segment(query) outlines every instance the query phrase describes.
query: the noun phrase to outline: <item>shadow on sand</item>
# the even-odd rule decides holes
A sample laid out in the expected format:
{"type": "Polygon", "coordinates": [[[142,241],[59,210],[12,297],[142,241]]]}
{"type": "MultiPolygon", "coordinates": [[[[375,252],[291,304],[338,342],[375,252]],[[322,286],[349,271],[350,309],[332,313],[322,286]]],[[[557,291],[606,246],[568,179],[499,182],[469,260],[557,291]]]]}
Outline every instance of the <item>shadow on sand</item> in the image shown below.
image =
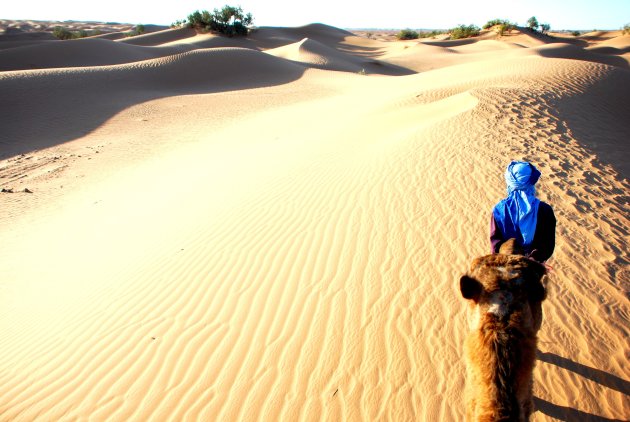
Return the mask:
{"type": "Polygon", "coordinates": [[[624,54],[617,52],[620,50],[614,50],[616,54],[609,54],[603,53],[608,50],[586,50],[577,46],[565,43],[562,43],[542,49],[536,49],[541,56],[549,58],[556,58],[577,60],[600,63],[622,68],[628,70],[630,67],[625,59],[617,56],[624,54]]]}
{"type": "MultiPolygon", "coordinates": [[[[300,79],[308,68],[318,67],[276,57],[253,49],[235,48],[194,50],[182,54],[151,60],[105,67],[68,68],[18,73],[6,72],[0,75],[0,128],[0,159],[58,145],[87,135],[117,113],[132,106],[149,101],[172,96],[196,94],[207,94],[267,87],[286,84],[300,79]]],[[[402,75],[416,73],[410,70],[374,60],[365,62],[367,72],[386,75],[402,75]]]]}
{"type": "Polygon", "coordinates": [[[609,69],[605,77],[597,79],[583,93],[563,98],[555,104],[555,112],[557,116],[566,126],[565,130],[569,130],[574,138],[584,147],[592,152],[602,163],[612,165],[623,180],[630,177],[629,149],[619,148],[619,142],[627,133],[630,126],[627,116],[630,111],[630,104],[627,100],[630,96],[630,73],[620,69],[609,69]]]}
{"type": "Polygon", "coordinates": [[[606,418],[587,413],[579,410],[557,405],[534,396],[534,405],[536,410],[550,417],[561,421],[572,422],[576,421],[585,422],[624,422],[623,420],[606,418]]]}
{"type": "Polygon", "coordinates": [[[115,66],[23,72],[6,72],[0,80],[0,128],[0,159],[56,145],[79,138],[91,132],[117,113],[132,106],[156,99],[180,95],[216,93],[266,87],[284,84],[297,80],[303,75],[306,67],[256,51],[247,49],[232,49],[213,52],[206,50],[193,51],[161,61],[149,61],[115,66]]]}
{"type": "Polygon", "coordinates": [[[608,388],[610,388],[620,392],[626,395],[630,395],[630,382],[611,374],[573,361],[555,354],[537,351],[537,359],[546,363],[552,364],[564,369],[568,370],[608,388]]]}
{"type": "MultiPolygon", "coordinates": [[[[608,388],[616,390],[626,395],[630,395],[630,382],[611,374],[573,361],[555,354],[537,351],[537,356],[538,360],[568,370],[608,388]]],[[[555,404],[534,396],[535,409],[546,415],[562,421],[586,421],[599,422],[622,421],[618,419],[611,419],[591,414],[575,409],[555,404]]]]}

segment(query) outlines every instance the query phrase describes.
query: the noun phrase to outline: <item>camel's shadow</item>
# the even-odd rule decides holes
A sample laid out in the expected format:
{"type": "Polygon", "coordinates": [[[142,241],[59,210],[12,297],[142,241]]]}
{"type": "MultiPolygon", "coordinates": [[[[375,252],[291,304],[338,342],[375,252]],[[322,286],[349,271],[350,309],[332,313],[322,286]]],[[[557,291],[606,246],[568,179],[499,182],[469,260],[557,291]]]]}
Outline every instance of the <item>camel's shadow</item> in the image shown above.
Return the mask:
{"type": "Polygon", "coordinates": [[[533,398],[535,409],[552,418],[562,421],[598,422],[624,422],[624,420],[618,419],[611,419],[595,415],[575,409],[563,406],[557,405],[537,397],[533,398]]]}
{"type": "MultiPolygon", "coordinates": [[[[620,392],[626,395],[630,395],[630,382],[611,374],[573,361],[555,354],[538,351],[537,356],[538,360],[566,369],[597,383],[620,392]]],[[[611,419],[587,413],[579,410],[557,405],[534,396],[535,409],[552,418],[564,421],[587,421],[598,422],[621,421],[617,419],[611,419]]]]}

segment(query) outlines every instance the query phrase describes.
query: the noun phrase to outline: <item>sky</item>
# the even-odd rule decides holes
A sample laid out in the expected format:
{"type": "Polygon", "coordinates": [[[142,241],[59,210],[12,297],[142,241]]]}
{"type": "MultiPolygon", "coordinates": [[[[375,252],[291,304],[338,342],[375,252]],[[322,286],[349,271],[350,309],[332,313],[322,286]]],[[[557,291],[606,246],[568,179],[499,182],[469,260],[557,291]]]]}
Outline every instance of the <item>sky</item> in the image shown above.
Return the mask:
{"type": "Polygon", "coordinates": [[[480,26],[492,19],[506,19],[523,26],[532,15],[541,23],[549,23],[552,30],[571,29],[619,29],[625,24],[630,23],[630,0],[411,0],[374,1],[370,0],[319,0],[304,2],[292,0],[222,0],[213,2],[189,0],[107,0],[101,1],[79,0],[34,0],[30,1],[8,0],[0,8],[0,19],[49,20],[67,20],[169,25],[197,10],[212,10],[226,5],[241,6],[244,12],[253,14],[255,26],[275,26],[292,27],[315,23],[322,23],[340,28],[447,29],[462,24],[473,24],[480,26]]]}

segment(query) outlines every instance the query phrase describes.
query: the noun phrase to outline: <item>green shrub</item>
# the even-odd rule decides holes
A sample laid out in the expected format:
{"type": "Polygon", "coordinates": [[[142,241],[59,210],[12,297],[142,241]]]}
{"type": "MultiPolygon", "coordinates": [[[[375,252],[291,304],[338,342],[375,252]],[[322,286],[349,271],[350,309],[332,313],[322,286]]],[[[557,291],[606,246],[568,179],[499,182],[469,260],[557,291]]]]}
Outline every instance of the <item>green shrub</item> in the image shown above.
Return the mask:
{"type": "Polygon", "coordinates": [[[483,29],[489,29],[495,27],[499,35],[503,35],[504,33],[512,30],[516,28],[516,25],[505,19],[494,19],[488,21],[483,27],[483,29]]]}
{"type": "Polygon", "coordinates": [[[63,40],[82,38],[87,37],[91,35],[97,35],[94,33],[90,34],[85,30],[71,31],[64,27],[56,26],[53,30],[53,35],[57,38],[63,40]]]}
{"type": "Polygon", "coordinates": [[[546,23],[539,25],[541,30],[542,35],[543,34],[546,34],[550,29],[550,24],[546,23]]]}
{"type": "Polygon", "coordinates": [[[187,26],[204,31],[216,31],[229,36],[240,35],[247,35],[248,31],[248,27],[252,24],[253,20],[251,13],[245,15],[241,7],[235,7],[227,5],[220,10],[216,9],[211,13],[206,10],[200,12],[198,10],[189,15],[187,19],[187,26]]]}
{"type": "Polygon", "coordinates": [[[57,38],[62,40],[66,40],[76,38],[74,34],[66,28],[60,26],[56,26],[53,30],[53,35],[57,38]]]}
{"type": "Polygon", "coordinates": [[[622,30],[622,34],[624,35],[626,34],[630,34],[630,23],[626,23],[628,24],[625,24],[622,30]]]}
{"type": "Polygon", "coordinates": [[[540,25],[539,24],[536,18],[536,17],[533,16],[529,18],[527,22],[528,27],[532,32],[536,32],[536,28],[540,25]]]}
{"type": "Polygon", "coordinates": [[[502,19],[492,19],[487,22],[487,23],[483,25],[483,29],[489,29],[495,26],[500,25],[513,25],[508,20],[502,19]]]}
{"type": "Polygon", "coordinates": [[[498,19],[492,19],[494,20],[489,20],[487,23],[482,26],[482,29],[488,29],[494,26],[498,25],[502,23],[502,20],[498,19]]]}
{"type": "Polygon", "coordinates": [[[514,27],[508,24],[509,25],[503,24],[501,24],[496,27],[497,33],[501,36],[502,36],[507,32],[508,32],[515,28],[514,27]]]}
{"type": "Polygon", "coordinates": [[[125,33],[125,36],[130,37],[131,37],[143,34],[145,33],[145,26],[141,24],[137,24],[132,31],[125,33]]]}
{"type": "Polygon", "coordinates": [[[419,33],[413,30],[409,29],[403,29],[395,36],[400,40],[407,40],[418,39],[419,37],[419,33]]]}
{"type": "Polygon", "coordinates": [[[440,35],[446,33],[446,31],[437,30],[433,30],[429,32],[424,31],[419,33],[420,38],[433,38],[438,35],[440,35]]]}
{"type": "Polygon", "coordinates": [[[458,39],[467,38],[479,35],[481,29],[475,25],[459,25],[459,26],[450,30],[450,38],[454,40],[458,39]]]}

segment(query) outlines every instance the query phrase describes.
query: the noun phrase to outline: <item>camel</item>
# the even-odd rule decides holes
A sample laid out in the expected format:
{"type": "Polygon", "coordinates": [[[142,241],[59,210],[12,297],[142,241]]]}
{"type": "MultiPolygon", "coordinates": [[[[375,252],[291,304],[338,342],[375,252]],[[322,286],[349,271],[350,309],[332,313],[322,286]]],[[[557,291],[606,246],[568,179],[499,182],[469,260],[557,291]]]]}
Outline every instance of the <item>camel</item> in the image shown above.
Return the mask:
{"type": "Polygon", "coordinates": [[[469,301],[468,313],[470,330],[464,346],[467,369],[466,392],[466,420],[471,421],[528,421],[533,409],[532,393],[533,377],[537,346],[537,334],[542,322],[541,302],[546,298],[546,269],[544,265],[519,254],[513,239],[501,246],[500,253],[479,257],[473,260],[470,271],[460,278],[460,290],[463,297],[469,301]]]}

